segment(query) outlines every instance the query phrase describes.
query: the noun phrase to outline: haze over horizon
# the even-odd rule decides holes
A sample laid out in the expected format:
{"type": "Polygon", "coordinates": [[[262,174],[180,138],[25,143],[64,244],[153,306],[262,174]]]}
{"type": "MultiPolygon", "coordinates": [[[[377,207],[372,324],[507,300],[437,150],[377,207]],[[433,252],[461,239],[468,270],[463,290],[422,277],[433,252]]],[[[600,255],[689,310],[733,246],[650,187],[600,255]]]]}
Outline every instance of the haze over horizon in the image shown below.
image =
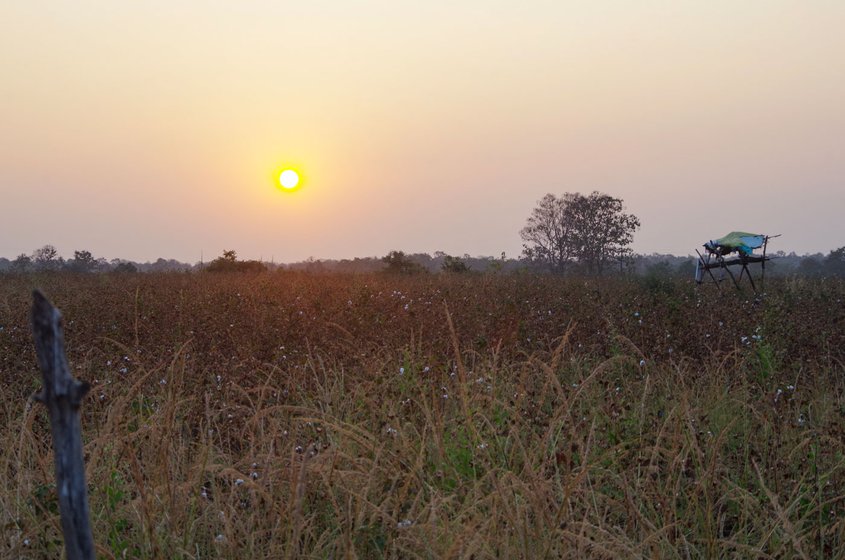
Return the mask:
{"type": "Polygon", "coordinates": [[[735,230],[781,235],[770,249],[823,254],[845,244],[845,54],[845,3],[830,0],[746,2],[542,2],[468,1],[457,4],[365,1],[353,3],[152,1],[139,5],[93,2],[8,2],[0,7],[0,256],[10,258],[53,243],[66,258],[82,248],[102,257],[147,261],[162,257],[193,263],[235,248],[241,257],[290,262],[308,259],[380,256],[391,250],[518,257],[522,243],[518,232],[543,194],[599,191],[621,198],[642,223],[632,248],[638,253],[690,254],[704,242],[735,230]],[[296,192],[279,192],[273,174],[287,165],[300,170],[305,184],[296,192]]]}

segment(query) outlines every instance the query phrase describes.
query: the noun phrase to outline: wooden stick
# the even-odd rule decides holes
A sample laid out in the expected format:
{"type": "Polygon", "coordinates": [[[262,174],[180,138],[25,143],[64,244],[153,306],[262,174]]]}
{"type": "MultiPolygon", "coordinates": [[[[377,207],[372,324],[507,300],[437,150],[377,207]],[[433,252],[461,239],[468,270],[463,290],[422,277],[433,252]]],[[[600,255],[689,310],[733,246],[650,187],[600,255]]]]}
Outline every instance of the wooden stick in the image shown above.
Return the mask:
{"type": "Polygon", "coordinates": [[[723,266],[722,267],[723,270],[726,271],[733,281],[733,282],[735,286],[738,290],[742,290],[736,278],[728,266],[724,265],[724,259],[722,259],[723,266]]]}
{"type": "Polygon", "coordinates": [[[756,285],[755,284],[751,273],[749,269],[748,268],[747,263],[743,263],[743,267],[749,279],[749,281],[751,285],[754,292],[757,293],[756,285]]]}
{"type": "Polygon", "coordinates": [[[89,516],[89,510],[85,477],[79,408],[82,400],[89,390],[89,385],[73,378],[70,374],[65,355],[60,313],[41,292],[36,290],[33,294],[32,323],[36,352],[43,377],[43,391],[34,397],[46,406],[49,412],[53,442],[56,483],[67,560],[95,560],[94,548],[89,516]]]}
{"type": "Polygon", "coordinates": [[[765,267],[766,269],[765,263],[766,261],[768,240],[770,239],[770,236],[766,236],[764,241],[762,257],[763,257],[762,263],[761,282],[761,290],[765,291],[765,267]]]}
{"type": "Polygon", "coordinates": [[[702,263],[704,266],[704,268],[707,272],[713,281],[717,286],[720,290],[720,286],[719,283],[716,279],[709,267],[709,263],[705,263],[702,254],[696,249],[697,254],[699,255],[699,259],[702,263]]]}

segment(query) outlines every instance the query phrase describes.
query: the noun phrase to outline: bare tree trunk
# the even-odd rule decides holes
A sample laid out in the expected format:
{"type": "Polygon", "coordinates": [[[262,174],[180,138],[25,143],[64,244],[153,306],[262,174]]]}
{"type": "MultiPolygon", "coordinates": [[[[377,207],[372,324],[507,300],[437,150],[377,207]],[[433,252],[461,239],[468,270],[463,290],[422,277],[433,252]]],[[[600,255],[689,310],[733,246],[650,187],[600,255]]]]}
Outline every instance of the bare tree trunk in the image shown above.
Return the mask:
{"type": "Polygon", "coordinates": [[[89,390],[89,385],[73,378],[69,371],[65,356],[60,312],[37,289],[33,294],[32,321],[34,339],[38,360],[43,376],[43,391],[36,396],[36,400],[45,404],[49,411],[54,451],[56,484],[66,551],[68,560],[95,560],[94,547],[89,518],[89,510],[85,477],[79,408],[82,400],[89,390]]]}

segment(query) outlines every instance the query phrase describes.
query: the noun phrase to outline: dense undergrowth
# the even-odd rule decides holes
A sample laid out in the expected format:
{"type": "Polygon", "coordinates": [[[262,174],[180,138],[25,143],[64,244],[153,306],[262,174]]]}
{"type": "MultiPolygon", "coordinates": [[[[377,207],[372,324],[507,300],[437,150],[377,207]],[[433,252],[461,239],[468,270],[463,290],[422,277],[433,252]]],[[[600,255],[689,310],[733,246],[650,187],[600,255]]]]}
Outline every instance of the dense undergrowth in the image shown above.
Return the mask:
{"type": "Polygon", "coordinates": [[[40,287],[64,313],[68,357],[76,376],[94,385],[82,411],[92,517],[99,558],[548,558],[717,558],[845,558],[845,283],[819,280],[768,282],[765,296],[662,280],[583,280],[533,276],[355,276],[270,273],[255,275],[64,275],[0,276],[0,392],[3,420],[0,436],[0,555],[11,558],[61,558],[62,551],[46,411],[29,399],[40,383],[28,323],[31,288],[40,287]]]}

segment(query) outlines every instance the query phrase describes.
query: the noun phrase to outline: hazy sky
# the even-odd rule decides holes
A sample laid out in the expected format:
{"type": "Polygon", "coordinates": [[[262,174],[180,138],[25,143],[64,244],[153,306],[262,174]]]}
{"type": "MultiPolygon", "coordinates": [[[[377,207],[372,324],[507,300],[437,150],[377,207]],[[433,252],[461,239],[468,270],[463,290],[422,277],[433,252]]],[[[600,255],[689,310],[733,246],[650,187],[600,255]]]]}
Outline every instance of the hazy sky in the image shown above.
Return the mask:
{"type": "Polygon", "coordinates": [[[736,229],[781,235],[773,249],[823,253],[845,244],[845,4],[842,0],[758,1],[434,1],[110,2],[10,0],[0,3],[0,256],[13,257],[51,242],[65,257],[82,248],[107,258],[200,260],[234,247],[242,257],[289,260],[383,255],[392,250],[516,256],[522,248],[519,233],[536,201],[546,193],[601,191],[621,198],[644,225],[635,237],[635,251],[688,254],[705,241],[736,229]],[[299,168],[306,184],[294,193],[279,192],[272,173],[287,164],[299,168]]]}

